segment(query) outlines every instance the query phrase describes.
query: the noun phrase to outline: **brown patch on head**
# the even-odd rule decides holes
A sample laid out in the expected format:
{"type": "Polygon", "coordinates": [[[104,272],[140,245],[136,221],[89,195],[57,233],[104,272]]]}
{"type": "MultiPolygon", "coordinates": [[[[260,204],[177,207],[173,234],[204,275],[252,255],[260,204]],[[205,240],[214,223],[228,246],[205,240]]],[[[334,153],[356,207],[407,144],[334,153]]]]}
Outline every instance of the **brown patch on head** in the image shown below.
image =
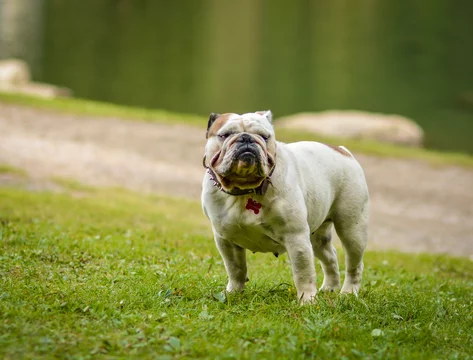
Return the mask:
{"type": "Polygon", "coordinates": [[[342,148],[341,147],[328,144],[323,144],[338,152],[343,155],[348,157],[352,157],[352,156],[349,152],[342,148]]]}
{"type": "Polygon", "coordinates": [[[215,120],[212,123],[207,130],[206,137],[207,138],[214,136],[218,131],[228,120],[228,118],[234,113],[225,113],[217,116],[215,120]]]}

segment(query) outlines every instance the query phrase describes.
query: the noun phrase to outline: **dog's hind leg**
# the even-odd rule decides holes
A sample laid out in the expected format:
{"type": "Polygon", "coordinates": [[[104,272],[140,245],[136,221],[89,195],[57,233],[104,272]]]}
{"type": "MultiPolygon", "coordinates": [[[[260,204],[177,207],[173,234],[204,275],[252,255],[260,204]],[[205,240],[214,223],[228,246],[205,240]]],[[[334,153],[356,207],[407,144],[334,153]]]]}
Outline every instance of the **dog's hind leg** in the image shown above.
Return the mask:
{"type": "Polygon", "coordinates": [[[316,231],[311,234],[311,241],[315,257],[320,260],[324,275],[324,281],[319,291],[334,291],[339,289],[340,285],[340,280],[337,255],[336,250],[331,241],[333,225],[332,221],[326,221],[316,231]]]}
{"type": "Polygon", "coordinates": [[[361,282],[364,265],[363,264],[363,257],[366,246],[368,233],[367,235],[369,204],[367,201],[361,208],[358,216],[345,216],[334,220],[335,228],[339,236],[345,251],[346,274],[341,292],[342,293],[352,293],[357,294],[359,290],[361,282]]]}

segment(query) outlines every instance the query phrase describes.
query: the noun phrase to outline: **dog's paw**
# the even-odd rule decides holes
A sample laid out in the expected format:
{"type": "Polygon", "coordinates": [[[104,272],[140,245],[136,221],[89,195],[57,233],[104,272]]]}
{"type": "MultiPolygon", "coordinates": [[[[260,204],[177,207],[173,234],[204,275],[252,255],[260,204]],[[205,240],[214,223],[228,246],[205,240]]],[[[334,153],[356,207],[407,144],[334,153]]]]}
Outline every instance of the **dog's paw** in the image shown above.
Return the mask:
{"type": "Polygon", "coordinates": [[[345,283],[340,293],[340,294],[344,295],[348,295],[351,294],[357,296],[360,288],[360,285],[358,284],[347,284],[345,283]]]}
{"type": "Polygon", "coordinates": [[[243,291],[245,286],[245,282],[241,283],[234,282],[230,282],[227,284],[226,291],[226,292],[230,292],[228,293],[234,292],[243,291]]]}
{"type": "Polygon", "coordinates": [[[340,289],[340,285],[339,284],[333,285],[328,284],[324,284],[320,287],[319,291],[322,292],[335,292],[339,290],[340,289]]]}
{"type": "Polygon", "coordinates": [[[304,305],[313,303],[315,301],[317,294],[317,292],[314,292],[310,293],[303,293],[299,295],[299,301],[301,305],[304,305]]]}
{"type": "Polygon", "coordinates": [[[324,276],[324,280],[322,285],[319,290],[319,291],[326,292],[334,292],[339,290],[340,288],[340,280],[338,276],[332,276],[334,277],[328,276],[324,276]]]}

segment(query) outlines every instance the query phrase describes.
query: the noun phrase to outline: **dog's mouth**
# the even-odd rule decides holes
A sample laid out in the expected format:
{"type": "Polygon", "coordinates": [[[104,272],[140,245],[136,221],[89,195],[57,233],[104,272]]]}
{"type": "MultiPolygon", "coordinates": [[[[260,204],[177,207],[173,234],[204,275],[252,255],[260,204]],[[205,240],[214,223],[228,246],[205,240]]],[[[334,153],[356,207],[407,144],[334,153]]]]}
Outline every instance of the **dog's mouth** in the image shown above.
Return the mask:
{"type": "Polygon", "coordinates": [[[240,168],[247,168],[249,169],[256,166],[260,166],[261,160],[257,149],[253,146],[246,146],[248,147],[241,146],[235,153],[233,160],[234,162],[238,162],[237,167],[240,168]]]}
{"type": "Polygon", "coordinates": [[[235,152],[235,156],[238,156],[244,153],[248,153],[247,152],[251,153],[255,155],[258,155],[259,153],[258,149],[258,145],[254,144],[244,144],[239,146],[235,152]]]}
{"type": "Polygon", "coordinates": [[[252,151],[246,151],[242,152],[236,157],[241,160],[248,159],[256,159],[256,154],[252,151]]]}
{"type": "MultiPolygon", "coordinates": [[[[221,175],[226,175],[237,162],[241,162],[246,163],[250,166],[255,164],[260,165],[262,161],[260,152],[256,145],[241,145],[233,152],[231,160],[231,166],[221,175]]],[[[220,150],[210,161],[210,166],[215,169],[222,162],[226,155],[224,151],[220,150]]]]}
{"type": "Polygon", "coordinates": [[[210,165],[217,176],[219,181],[224,188],[229,189],[235,188],[244,189],[258,188],[267,176],[266,165],[270,165],[270,170],[274,163],[271,156],[267,154],[265,150],[261,151],[256,144],[240,145],[236,150],[234,150],[229,161],[229,165],[224,169],[219,169],[219,165],[225,156],[225,152],[221,151],[214,156],[210,161],[210,165]],[[268,159],[266,162],[262,156],[266,155],[268,159]]]}
{"type": "Polygon", "coordinates": [[[231,176],[220,176],[220,182],[224,188],[230,189],[235,188],[242,189],[253,189],[259,187],[264,180],[264,177],[248,176],[243,177],[231,176]]]}

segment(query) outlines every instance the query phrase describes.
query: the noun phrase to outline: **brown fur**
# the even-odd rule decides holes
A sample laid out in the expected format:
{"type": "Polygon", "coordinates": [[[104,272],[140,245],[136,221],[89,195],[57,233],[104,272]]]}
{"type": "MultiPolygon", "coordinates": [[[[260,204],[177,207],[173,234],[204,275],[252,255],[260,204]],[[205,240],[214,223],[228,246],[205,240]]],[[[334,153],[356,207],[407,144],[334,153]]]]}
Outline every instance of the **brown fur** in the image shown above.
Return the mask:
{"type": "Polygon", "coordinates": [[[227,121],[230,115],[234,115],[231,113],[223,113],[225,114],[221,114],[214,122],[209,129],[207,134],[207,138],[209,138],[215,135],[218,131],[227,121]]]}
{"type": "Polygon", "coordinates": [[[336,146],[328,144],[323,144],[338,152],[343,155],[348,157],[352,157],[352,155],[348,152],[342,148],[341,148],[338,146],[336,146]]]}

